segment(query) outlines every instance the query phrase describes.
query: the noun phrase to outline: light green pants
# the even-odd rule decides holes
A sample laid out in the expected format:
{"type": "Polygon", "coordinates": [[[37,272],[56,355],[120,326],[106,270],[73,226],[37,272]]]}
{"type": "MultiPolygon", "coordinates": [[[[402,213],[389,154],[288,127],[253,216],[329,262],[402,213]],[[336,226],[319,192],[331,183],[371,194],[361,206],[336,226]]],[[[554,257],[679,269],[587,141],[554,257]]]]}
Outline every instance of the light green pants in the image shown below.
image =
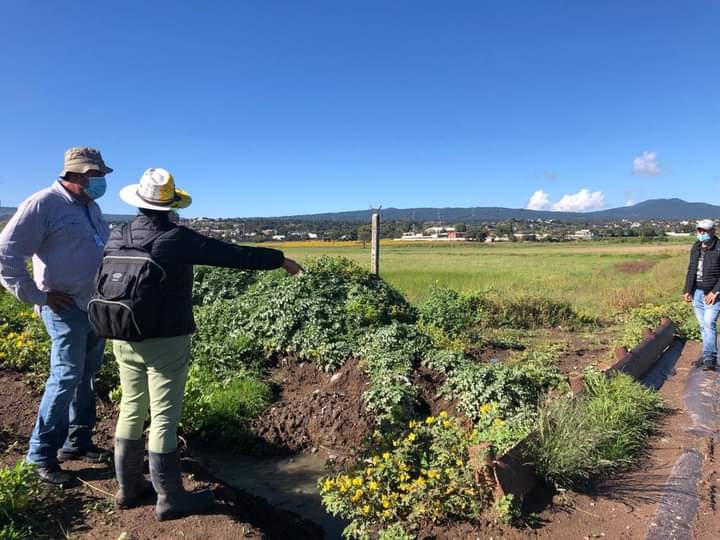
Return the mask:
{"type": "Polygon", "coordinates": [[[140,342],[113,341],[113,351],[118,364],[122,393],[119,417],[116,429],[116,437],[132,440],[141,439],[149,408],[151,421],[148,447],[150,451],[157,453],[171,453],[177,448],[177,426],[180,419],[190,356],[191,336],[150,339],[140,342]]]}

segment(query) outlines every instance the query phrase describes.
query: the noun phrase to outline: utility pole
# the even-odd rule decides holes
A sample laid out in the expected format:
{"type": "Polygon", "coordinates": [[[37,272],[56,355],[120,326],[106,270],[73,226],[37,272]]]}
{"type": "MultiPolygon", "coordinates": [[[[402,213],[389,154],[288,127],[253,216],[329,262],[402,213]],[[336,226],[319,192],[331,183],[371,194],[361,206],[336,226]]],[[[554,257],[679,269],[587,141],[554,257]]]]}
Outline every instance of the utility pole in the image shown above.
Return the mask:
{"type": "Polygon", "coordinates": [[[380,212],[381,206],[376,209],[372,209],[372,215],[371,222],[372,226],[371,237],[371,268],[370,272],[379,277],[380,247],[380,212]]]}

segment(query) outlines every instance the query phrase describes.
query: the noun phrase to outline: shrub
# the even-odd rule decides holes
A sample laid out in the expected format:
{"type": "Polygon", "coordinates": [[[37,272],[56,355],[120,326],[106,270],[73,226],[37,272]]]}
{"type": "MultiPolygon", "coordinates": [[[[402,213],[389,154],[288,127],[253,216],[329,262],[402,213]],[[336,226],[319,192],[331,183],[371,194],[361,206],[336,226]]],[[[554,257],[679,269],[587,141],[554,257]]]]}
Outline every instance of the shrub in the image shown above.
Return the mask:
{"type": "MultiPolygon", "coordinates": [[[[336,369],[353,354],[367,331],[394,322],[415,322],[415,311],[399,293],[378,277],[368,273],[347,259],[324,257],[310,264],[302,275],[290,278],[278,272],[265,273],[243,294],[220,308],[226,311],[226,323],[233,329],[242,330],[267,353],[292,354],[314,362],[322,369],[328,371],[336,369]]],[[[212,312],[217,308],[213,305],[206,308],[212,312]]]]}
{"type": "Polygon", "coordinates": [[[380,531],[381,538],[405,538],[423,520],[439,521],[450,519],[469,520],[476,519],[484,508],[488,507],[492,498],[490,485],[476,483],[472,469],[468,464],[469,434],[453,419],[443,412],[437,417],[428,417],[422,422],[411,421],[401,436],[392,442],[392,448],[373,456],[362,466],[350,472],[320,479],[319,487],[326,511],[351,521],[343,533],[346,538],[368,539],[373,531],[380,531]]]}
{"type": "Polygon", "coordinates": [[[256,272],[205,266],[197,266],[194,270],[193,297],[193,305],[208,305],[220,300],[234,299],[244,293],[249,286],[257,280],[258,276],[256,272]]]}
{"type": "Polygon", "coordinates": [[[660,323],[663,317],[668,317],[676,326],[676,337],[683,339],[701,340],[701,336],[699,326],[693,312],[691,304],[678,301],[665,304],[657,305],[647,304],[625,312],[620,318],[622,323],[623,333],[619,344],[631,349],[641,342],[643,338],[643,331],[647,328],[655,329],[660,323]]]}
{"type": "Polygon", "coordinates": [[[472,300],[478,318],[483,326],[492,328],[503,327],[526,329],[544,328],[562,326],[570,328],[577,328],[588,325],[597,324],[597,320],[587,316],[581,315],[567,302],[558,301],[543,297],[524,297],[516,299],[512,298],[508,299],[502,298],[496,299],[489,296],[475,295],[472,300]]]}
{"type": "Polygon", "coordinates": [[[254,365],[261,364],[264,359],[264,354],[260,343],[243,326],[244,321],[238,317],[233,302],[225,300],[218,300],[213,305],[200,307],[195,310],[195,321],[198,329],[192,340],[192,353],[193,363],[206,371],[211,372],[220,377],[230,374],[239,369],[254,365]]]}
{"type": "Polygon", "coordinates": [[[587,391],[575,399],[564,397],[546,401],[540,409],[537,428],[532,440],[530,453],[538,471],[546,480],[560,487],[571,487],[585,484],[590,480],[631,464],[642,447],[643,443],[655,427],[657,418],[663,407],[658,394],[623,374],[608,378],[596,371],[587,371],[584,379],[587,391]]]}
{"type": "Polygon", "coordinates": [[[431,289],[428,299],[419,307],[420,323],[437,328],[451,337],[455,337],[466,331],[476,322],[472,301],[455,290],[448,287],[443,287],[436,285],[431,289]]]}

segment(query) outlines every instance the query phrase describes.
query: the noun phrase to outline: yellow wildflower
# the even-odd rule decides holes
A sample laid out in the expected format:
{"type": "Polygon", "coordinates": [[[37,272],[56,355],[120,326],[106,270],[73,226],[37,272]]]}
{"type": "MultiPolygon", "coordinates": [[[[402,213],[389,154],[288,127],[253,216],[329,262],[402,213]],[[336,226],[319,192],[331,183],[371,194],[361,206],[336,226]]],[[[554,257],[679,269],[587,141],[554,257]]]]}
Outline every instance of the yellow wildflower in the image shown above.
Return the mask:
{"type": "Polygon", "coordinates": [[[428,480],[429,479],[431,480],[439,477],[439,473],[437,470],[431,469],[427,471],[428,480]]]}
{"type": "Polygon", "coordinates": [[[448,420],[444,420],[442,424],[444,428],[448,428],[451,427],[452,423],[448,420]]]}
{"type": "Polygon", "coordinates": [[[410,433],[407,437],[407,441],[412,443],[413,442],[416,440],[416,436],[415,433],[410,433]]]}
{"type": "Polygon", "coordinates": [[[378,483],[375,481],[371,481],[368,485],[368,489],[371,491],[377,491],[377,490],[379,487],[378,483]]]}
{"type": "Polygon", "coordinates": [[[384,452],[382,456],[385,461],[388,461],[390,458],[390,453],[388,452],[384,452]]]}
{"type": "Polygon", "coordinates": [[[362,509],[363,514],[367,515],[368,514],[370,513],[370,506],[368,505],[364,505],[362,509]]]}
{"type": "Polygon", "coordinates": [[[439,413],[439,417],[444,419],[448,418],[448,413],[446,411],[442,411],[439,413]]]}
{"type": "Polygon", "coordinates": [[[497,427],[502,427],[505,423],[505,421],[503,419],[497,418],[494,421],[494,425],[497,427]]]}
{"type": "Polygon", "coordinates": [[[331,479],[327,479],[323,482],[322,487],[324,491],[328,491],[334,487],[334,481],[331,479]]]}
{"type": "Polygon", "coordinates": [[[361,498],[362,498],[364,494],[364,490],[358,488],[351,498],[352,502],[356,502],[361,498]]]}
{"type": "Polygon", "coordinates": [[[494,404],[488,403],[481,405],[480,409],[480,413],[482,414],[486,414],[490,412],[494,409],[494,404]]]}
{"type": "Polygon", "coordinates": [[[363,483],[363,481],[361,477],[354,477],[352,481],[352,485],[357,486],[361,486],[363,483]]]}
{"type": "Polygon", "coordinates": [[[411,420],[408,425],[409,425],[409,428],[412,429],[416,427],[417,427],[418,423],[414,420],[411,420]]]}
{"type": "Polygon", "coordinates": [[[426,418],[425,422],[427,425],[431,425],[435,422],[435,418],[432,416],[430,416],[426,418]]]}

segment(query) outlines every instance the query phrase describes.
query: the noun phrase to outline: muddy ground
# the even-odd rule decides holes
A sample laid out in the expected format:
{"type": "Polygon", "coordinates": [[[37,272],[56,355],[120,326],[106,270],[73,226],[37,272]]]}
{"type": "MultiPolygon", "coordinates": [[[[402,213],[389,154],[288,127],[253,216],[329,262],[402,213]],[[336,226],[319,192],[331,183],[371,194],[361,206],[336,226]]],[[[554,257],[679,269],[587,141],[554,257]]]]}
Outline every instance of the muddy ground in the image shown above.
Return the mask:
{"type": "MultiPolygon", "coordinates": [[[[212,489],[218,501],[215,507],[209,514],[160,523],[153,517],[154,501],[150,500],[138,508],[119,512],[112,507],[111,496],[117,488],[112,470],[106,465],[92,465],[79,461],[66,463],[62,467],[74,471],[81,480],[75,488],[49,490],[51,526],[47,532],[51,538],[66,538],[96,540],[117,538],[126,532],[125,540],[168,539],[270,539],[285,540],[291,538],[313,540],[322,538],[322,531],[316,526],[291,513],[277,510],[261,499],[230,487],[207,473],[192,460],[184,460],[183,465],[186,489],[212,489]]],[[[0,464],[11,465],[24,457],[39,402],[39,396],[33,392],[20,373],[1,371],[0,379],[0,464]]],[[[115,412],[111,406],[100,403],[98,409],[99,419],[95,441],[100,445],[110,449],[115,423],[115,412]]]]}
{"type": "MultiPolygon", "coordinates": [[[[524,510],[538,514],[533,527],[515,528],[488,520],[475,524],[429,524],[422,531],[422,538],[442,540],[459,539],[524,539],[535,538],[564,540],[592,538],[645,539],[665,490],[667,480],[679,456],[687,449],[695,449],[704,457],[698,495],[698,512],[691,537],[700,540],[716,539],[720,530],[720,515],[716,507],[720,470],[716,457],[714,436],[700,435],[687,429],[693,421],[686,409],[683,397],[685,380],[699,354],[699,343],[677,344],[677,361],[673,374],[660,390],[670,409],[657,436],[649,441],[647,453],[637,468],[594,486],[589,493],[555,492],[545,487],[528,496],[524,510]]],[[[153,519],[151,502],[137,509],[119,513],[113,510],[108,495],[116,490],[112,472],[106,467],[76,463],[71,466],[83,480],[91,484],[56,493],[57,532],[67,531],[75,538],[116,538],[125,531],[130,539],[171,538],[276,538],[291,539],[320,538],[320,531],[294,514],[281,511],[244,491],[231,488],[188,462],[187,488],[209,487],[214,490],[220,502],[212,514],[159,524],[153,519]]],[[[359,448],[372,427],[372,421],[363,410],[361,396],[367,382],[356,362],[349,363],[335,376],[319,372],[312,365],[289,361],[274,371],[273,378],[282,388],[280,399],[257,423],[258,433],[279,448],[334,455],[339,451],[359,448]]],[[[21,374],[5,371],[0,374],[0,462],[10,464],[22,458],[35,415],[39,398],[24,381],[21,374]]],[[[452,409],[452,405],[435,398],[434,391],[443,383],[436,373],[419,369],[416,378],[429,412],[452,409]]],[[[115,413],[108,405],[100,404],[97,442],[110,447],[115,413]]],[[[567,356],[567,367],[582,364],[596,354],[567,356]]],[[[601,343],[596,340],[592,352],[600,355],[601,343]]]]}

